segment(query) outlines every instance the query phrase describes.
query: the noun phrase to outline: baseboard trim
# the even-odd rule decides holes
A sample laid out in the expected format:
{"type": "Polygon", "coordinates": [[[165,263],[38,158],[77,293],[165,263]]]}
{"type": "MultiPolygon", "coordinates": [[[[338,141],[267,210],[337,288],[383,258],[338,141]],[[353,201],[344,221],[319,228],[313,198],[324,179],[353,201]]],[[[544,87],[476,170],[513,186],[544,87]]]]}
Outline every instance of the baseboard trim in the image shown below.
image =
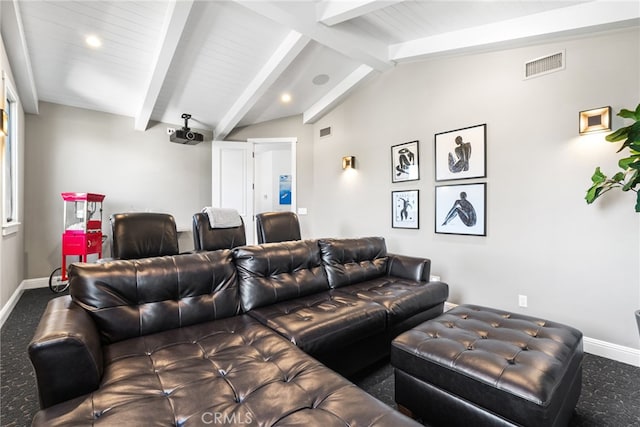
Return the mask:
{"type": "Polygon", "coordinates": [[[23,292],[24,291],[22,282],[16,289],[5,305],[4,305],[0,311],[0,327],[2,327],[16,305],[20,298],[23,292]]]}
{"type": "Polygon", "coordinates": [[[32,289],[48,287],[49,286],[48,281],[50,280],[46,277],[42,277],[44,278],[27,279],[22,282],[23,288],[24,289],[32,289]]]}
{"type": "Polygon", "coordinates": [[[587,337],[583,337],[584,350],[585,352],[635,366],[640,368],[640,349],[636,349],[616,344],[587,337]]]}
{"type": "Polygon", "coordinates": [[[35,279],[29,279],[23,280],[20,284],[16,289],[10,298],[0,311],[0,327],[2,327],[16,305],[25,289],[33,289],[45,287],[48,287],[48,278],[37,278],[35,279]]]}

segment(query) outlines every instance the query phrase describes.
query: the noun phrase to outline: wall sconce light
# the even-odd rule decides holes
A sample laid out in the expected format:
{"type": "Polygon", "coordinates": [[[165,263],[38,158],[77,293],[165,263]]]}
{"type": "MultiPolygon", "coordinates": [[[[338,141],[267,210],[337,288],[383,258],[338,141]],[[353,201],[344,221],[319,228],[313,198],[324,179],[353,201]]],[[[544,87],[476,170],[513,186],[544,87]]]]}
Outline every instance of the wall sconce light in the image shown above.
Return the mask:
{"type": "Polygon", "coordinates": [[[579,131],[580,135],[592,132],[601,131],[607,131],[611,130],[611,106],[604,107],[579,112],[579,131]]]}
{"type": "Polygon", "coordinates": [[[342,168],[343,170],[350,169],[355,169],[355,156],[346,156],[342,158],[342,168]]]}
{"type": "Polygon", "coordinates": [[[8,131],[8,116],[5,110],[4,109],[0,109],[0,134],[6,136],[8,131]]]}

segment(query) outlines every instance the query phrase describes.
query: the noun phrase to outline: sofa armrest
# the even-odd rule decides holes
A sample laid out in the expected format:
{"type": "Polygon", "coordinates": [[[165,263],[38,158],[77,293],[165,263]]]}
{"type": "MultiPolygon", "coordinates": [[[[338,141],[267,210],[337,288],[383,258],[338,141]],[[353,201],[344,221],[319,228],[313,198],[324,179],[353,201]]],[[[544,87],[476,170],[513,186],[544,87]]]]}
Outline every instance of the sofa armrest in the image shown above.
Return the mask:
{"type": "Polygon", "coordinates": [[[394,254],[388,254],[389,259],[387,269],[387,275],[412,280],[424,282],[429,282],[430,278],[430,259],[394,254]]]}
{"type": "Polygon", "coordinates": [[[34,368],[37,382],[40,405],[43,409],[56,404],[88,393],[98,388],[103,372],[102,346],[95,324],[86,311],[72,301],[70,296],[54,298],[48,304],[28,348],[29,357],[34,368]]]}

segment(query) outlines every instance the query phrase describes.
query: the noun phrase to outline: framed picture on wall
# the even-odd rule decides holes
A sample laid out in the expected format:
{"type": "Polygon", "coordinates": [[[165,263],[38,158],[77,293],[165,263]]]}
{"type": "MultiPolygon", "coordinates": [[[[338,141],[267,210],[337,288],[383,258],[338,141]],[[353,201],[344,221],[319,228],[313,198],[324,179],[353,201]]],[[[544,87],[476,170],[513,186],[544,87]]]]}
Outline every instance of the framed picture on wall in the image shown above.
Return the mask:
{"type": "Polygon", "coordinates": [[[409,142],[392,146],[391,148],[392,166],[392,183],[417,180],[420,178],[419,173],[419,162],[418,149],[419,140],[409,142]]]}
{"type": "Polygon", "coordinates": [[[404,191],[392,191],[392,228],[400,228],[419,229],[419,190],[406,190],[404,191]]]}
{"type": "Polygon", "coordinates": [[[473,126],[435,134],[435,180],[439,181],[486,177],[486,124],[473,126]]]}
{"type": "Polygon", "coordinates": [[[465,235],[486,236],[486,183],[478,183],[476,184],[442,185],[435,187],[435,232],[443,234],[454,234],[465,235]]]}
{"type": "Polygon", "coordinates": [[[291,205],[292,200],[291,193],[291,175],[279,175],[279,205],[291,205]]]}

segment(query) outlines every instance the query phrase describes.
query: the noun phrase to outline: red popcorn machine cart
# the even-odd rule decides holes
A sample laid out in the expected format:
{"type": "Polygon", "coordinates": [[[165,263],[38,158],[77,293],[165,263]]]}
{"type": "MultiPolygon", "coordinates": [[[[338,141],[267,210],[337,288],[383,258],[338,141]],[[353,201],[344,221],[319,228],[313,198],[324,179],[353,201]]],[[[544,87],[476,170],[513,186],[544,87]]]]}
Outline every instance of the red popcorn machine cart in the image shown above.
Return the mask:
{"type": "Polygon", "coordinates": [[[87,262],[87,256],[91,254],[97,254],[98,258],[102,258],[102,244],[103,240],[102,229],[102,203],[105,196],[100,194],[66,192],[61,194],[64,201],[64,231],[62,235],[62,265],[51,273],[49,280],[49,286],[52,291],[57,293],[65,291],[69,286],[67,274],[67,256],[78,256],[79,261],[87,262]]]}

